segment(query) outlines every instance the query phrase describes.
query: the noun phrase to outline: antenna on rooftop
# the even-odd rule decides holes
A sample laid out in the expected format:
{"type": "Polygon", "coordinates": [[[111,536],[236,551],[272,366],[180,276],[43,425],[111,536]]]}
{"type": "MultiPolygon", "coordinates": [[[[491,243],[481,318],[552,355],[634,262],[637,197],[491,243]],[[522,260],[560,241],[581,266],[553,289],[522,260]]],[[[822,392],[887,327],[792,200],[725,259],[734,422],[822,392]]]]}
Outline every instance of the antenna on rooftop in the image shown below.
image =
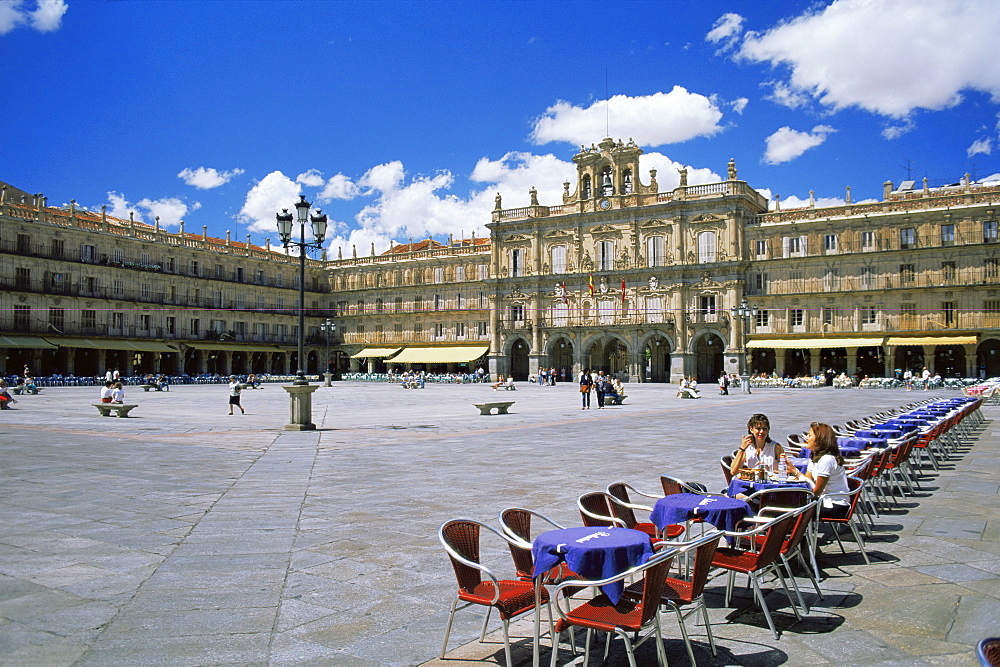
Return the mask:
{"type": "Polygon", "coordinates": [[[606,136],[610,137],[610,99],[608,77],[608,68],[606,65],[605,72],[606,96],[606,136]]]}
{"type": "Polygon", "coordinates": [[[906,165],[901,165],[907,172],[907,180],[912,180],[912,172],[914,168],[915,164],[913,161],[907,158],[905,161],[906,165]]]}

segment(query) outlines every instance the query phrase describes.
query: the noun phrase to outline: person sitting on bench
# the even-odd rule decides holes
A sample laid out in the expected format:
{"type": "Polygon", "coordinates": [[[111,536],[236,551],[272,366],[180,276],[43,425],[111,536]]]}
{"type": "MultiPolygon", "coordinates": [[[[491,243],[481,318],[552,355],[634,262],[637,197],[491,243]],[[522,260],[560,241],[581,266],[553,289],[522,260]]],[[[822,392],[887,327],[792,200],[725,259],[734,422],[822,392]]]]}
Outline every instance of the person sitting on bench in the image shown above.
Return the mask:
{"type": "Polygon", "coordinates": [[[102,387],[101,392],[101,403],[111,403],[112,401],[113,387],[114,383],[109,380],[104,383],[103,389],[102,387]]]}
{"type": "Polygon", "coordinates": [[[124,404],[124,394],[122,382],[118,381],[119,382],[114,382],[112,388],[111,403],[124,404]]]}

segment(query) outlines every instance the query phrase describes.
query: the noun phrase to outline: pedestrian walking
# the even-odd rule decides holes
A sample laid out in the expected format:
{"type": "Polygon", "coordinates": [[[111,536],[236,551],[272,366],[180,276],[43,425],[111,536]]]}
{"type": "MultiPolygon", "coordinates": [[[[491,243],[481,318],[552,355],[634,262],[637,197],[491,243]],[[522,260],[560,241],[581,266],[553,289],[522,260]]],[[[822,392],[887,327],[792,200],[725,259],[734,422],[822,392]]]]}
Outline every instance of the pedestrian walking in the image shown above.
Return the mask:
{"type": "Polygon", "coordinates": [[[582,400],[581,410],[590,409],[590,393],[594,383],[589,369],[584,369],[581,373],[579,381],[580,389],[582,400]]]}
{"type": "Polygon", "coordinates": [[[229,415],[234,415],[233,407],[236,406],[241,410],[241,414],[245,414],[245,411],[241,404],[241,396],[242,386],[240,382],[238,382],[236,376],[230,376],[229,389],[229,415]]]}

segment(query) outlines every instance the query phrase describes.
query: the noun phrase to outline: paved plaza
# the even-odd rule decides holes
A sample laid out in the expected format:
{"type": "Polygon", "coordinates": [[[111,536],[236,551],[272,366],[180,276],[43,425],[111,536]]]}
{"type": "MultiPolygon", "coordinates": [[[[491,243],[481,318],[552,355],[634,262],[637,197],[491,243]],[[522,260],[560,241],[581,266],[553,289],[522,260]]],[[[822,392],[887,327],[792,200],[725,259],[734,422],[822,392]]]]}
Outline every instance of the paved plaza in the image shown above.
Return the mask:
{"type": "MultiPolygon", "coordinates": [[[[289,414],[287,394],[277,385],[243,393],[247,414],[229,416],[225,385],[174,386],[168,394],[127,388],[127,402],[139,403],[129,419],[101,418],[93,407],[98,388],[48,388],[0,414],[0,665],[447,665],[503,664],[503,646],[495,614],[487,643],[479,644],[480,609],[459,611],[446,660],[437,661],[456,580],[435,533],[443,520],[463,516],[491,522],[507,506],[531,507],[569,525],[579,525],[576,497],[620,480],[653,492],[662,473],[704,483],[714,491],[725,486],[718,459],[736,446],[751,412],[766,412],[776,437],[805,430],[811,420],[837,423],[936,394],[897,390],[775,389],[723,396],[705,386],[703,400],[681,400],[665,385],[629,385],[626,406],[581,411],[576,387],[519,384],[516,392],[495,393],[486,385],[429,385],[423,390],[404,390],[396,385],[339,383],[314,393],[315,432],[284,431],[289,414]],[[516,400],[509,415],[480,416],[473,402],[516,400]]],[[[913,664],[975,665],[974,646],[984,636],[1000,634],[1000,450],[996,407],[987,407],[978,438],[940,470],[924,475],[921,491],[878,519],[868,567],[857,554],[825,546],[823,601],[801,580],[811,613],[797,623],[781,593],[768,596],[783,638],[775,642],[745,588],[723,607],[723,576],[709,583],[707,598],[719,656],[711,657],[703,627],[690,624],[700,665],[913,664]]],[[[663,617],[670,663],[688,664],[674,618],[663,617]]],[[[530,622],[513,624],[515,662],[530,665],[530,622]]],[[[487,561],[509,575],[511,559],[499,543],[486,541],[487,561]]],[[[649,643],[638,653],[640,665],[656,664],[649,643]]],[[[613,664],[623,664],[623,653],[615,647],[613,664]]]]}

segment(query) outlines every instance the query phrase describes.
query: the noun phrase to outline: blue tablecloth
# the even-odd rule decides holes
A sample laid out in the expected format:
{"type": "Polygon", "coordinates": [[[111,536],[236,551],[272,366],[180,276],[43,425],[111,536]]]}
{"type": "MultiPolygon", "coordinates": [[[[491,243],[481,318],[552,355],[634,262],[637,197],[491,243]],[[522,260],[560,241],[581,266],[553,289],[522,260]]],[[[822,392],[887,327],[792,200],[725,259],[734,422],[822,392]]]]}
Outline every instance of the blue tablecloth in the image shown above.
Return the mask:
{"type": "Polygon", "coordinates": [[[796,488],[811,489],[812,485],[808,481],[792,482],[754,482],[733,478],[726,492],[728,496],[735,496],[739,494],[749,495],[755,492],[765,490],[783,488],[796,488]]]}
{"type": "MultiPolygon", "coordinates": [[[[614,576],[647,561],[653,553],[649,537],[646,533],[626,528],[578,527],[548,531],[540,534],[534,540],[532,550],[535,573],[544,573],[563,562],[574,572],[586,579],[599,580],[614,576]]],[[[615,605],[620,600],[624,589],[624,582],[616,582],[601,589],[615,605]]]]}
{"type": "Polygon", "coordinates": [[[695,518],[700,518],[720,529],[733,531],[740,521],[753,513],[746,501],[718,496],[703,496],[698,494],[682,493],[669,495],[657,500],[649,519],[662,530],[667,526],[695,518]]]}
{"type": "Polygon", "coordinates": [[[796,469],[800,472],[804,472],[808,469],[808,465],[810,461],[811,457],[807,454],[806,456],[798,457],[793,456],[789,458],[790,461],[796,469]]]}
{"type": "Polygon", "coordinates": [[[903,431],[899,429],[883,425],[881,426],[874,426],[869,429],[859,430],[854,432],[851,437],[854,438],[868,438],[897,439],[903,437],[903,431]]]}

